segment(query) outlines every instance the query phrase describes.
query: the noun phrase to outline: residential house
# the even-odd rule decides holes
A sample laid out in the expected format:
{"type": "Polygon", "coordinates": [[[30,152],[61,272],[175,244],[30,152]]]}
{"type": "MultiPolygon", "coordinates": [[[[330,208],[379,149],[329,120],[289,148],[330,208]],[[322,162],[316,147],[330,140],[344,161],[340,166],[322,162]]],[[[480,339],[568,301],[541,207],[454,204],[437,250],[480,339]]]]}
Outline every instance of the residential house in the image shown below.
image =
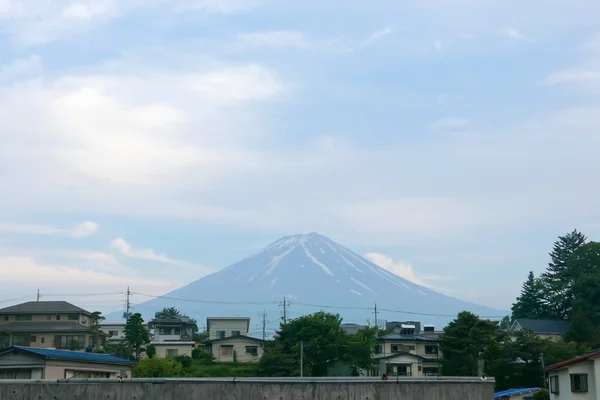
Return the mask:
{"type": "Polygon", "coordinates": [[[83,350],[92,346],[96,340],[91,331],[90,312],[64,301],[33,301],[0,309],[0,349],[7,348],[13,345],[29,347],[83,350]]]}
{"type": "Polygon", "coordinates": [[[390,322],[386,322],[386,331],[393,333],[410,334],[421,334],[421,323],[416,321],[409,321],[403,322],[394,321],[390,322]]]}
{"type": "MultiPolygon", "coordinates": [[[[374,353],[373,357],[380,362],[379,368],[381,374],[384,370],[388,376],[422,376],[439,375],[440,371],[440,361],[441,356],[439,348],[440,338],[419,334],[397,333],[393,333],[376,338],[377,344],[374,349],[374,353]]],[[[411,328],[405,327],[400,329],[417,329],[411,328]]]]}
{"type": "Polygon", "coordinates": [[[544,370],[547,374],[551,400],[569,400],[573,399],[582,400],[600,400],[600,349],[595,350],[584,354],[577,357],[548,366],[544,370]]]}
{"type": "Polygon", "coordinates": [[[264,351],[264,340],[255,338],[249,336],[250,322],[250,317],[224,317],[222,318],[212,317],[207,319],[207,327],[209,339],[206,343],[206,350],[212,354],[216,361],[221,362],[258,362],[264,351]]]}
{"type": "Polygon", "coordinates": [[[568,331],[571,325],[571,321],[563,320],[550,320],[542,319],[538,320],[530,319],[516,319],[509,328],[509,331],[516,332],[525,329],[530,330],[537,334],[538,337],[542,339],[557,340],[564,337],[564,336],[568,331]]]}
{"type": "Polygon", "coordinates": [[[183,316],[173,318],[169,317],[165,318],[155,318],[148,323],[148,327],[152,336],[152,340],[150,344],[154,346],[156,350],[156,356],[162,358],[170,358],[182,355],[191,357],[193,349],[195,348],[195,343],[193,339],[193,332],[196,325],[189,317],[183,316]]]}
{"type": "Polygon", "coordinates": [[[345,323],[340,325],[340,327],[346,334],[351,335],[355,335],[355,334],[366,326],[352,323],[345,323]]]}
{"type": "Polygon", "coordinates": [[[114,345],[122,342],[125,338],[125,329],[126,321],[103,321],[100,326],[100,330],[106,335],[106,343],[114,345]]]}
{"type": "Polygon", "coordinates": [[[136,363],[131,361],[105,354],[92,353],[18,346],[13,346],[7,349],[0,350],[0,379],[58,379],[81,378],[103,378],[132,377],[131,370],[136,363]]]}
{"type": "Polygon", "coordinates": [[[510,389],[494,393],[494,400],[532,400],[535,393],[541,389],[536,387],[534,388],[510,389]]]}

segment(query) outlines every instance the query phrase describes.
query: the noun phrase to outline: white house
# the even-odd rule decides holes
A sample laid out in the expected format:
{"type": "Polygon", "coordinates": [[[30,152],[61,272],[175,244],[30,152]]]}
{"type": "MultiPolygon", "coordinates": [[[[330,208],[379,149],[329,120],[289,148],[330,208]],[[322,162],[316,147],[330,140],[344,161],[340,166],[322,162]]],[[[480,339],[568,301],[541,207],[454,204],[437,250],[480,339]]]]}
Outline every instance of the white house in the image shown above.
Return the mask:
{"type": "Polygon", "coordinates": [[[234,361],[243,362],[258,362],[264,351],[264,341],[260,339],[249,337],[250,317],[210,317],[206,319],[209,339],[206,343],[206,350],[212,354],[217,362],[230,362],[234,361]]]}
{"type": "Polygon", "coordinates": [[[548,366],[545,370],[548,375],[548,379],[550,395],[552,400],[600,400],[600,349],[583,354],[580,356],[548,366]]]}

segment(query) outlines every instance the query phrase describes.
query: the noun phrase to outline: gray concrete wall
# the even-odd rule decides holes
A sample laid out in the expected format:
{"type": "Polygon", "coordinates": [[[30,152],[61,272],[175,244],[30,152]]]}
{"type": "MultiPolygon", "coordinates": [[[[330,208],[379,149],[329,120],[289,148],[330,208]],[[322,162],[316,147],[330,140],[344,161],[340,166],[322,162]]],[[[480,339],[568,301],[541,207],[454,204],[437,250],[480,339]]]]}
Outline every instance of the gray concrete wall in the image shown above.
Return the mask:
{"type": "Polygon", "coordinates": [[[0,399],[5,400],[180,400],[196,399],[217,400],[407,400],[492,400],[494,380],[483,381],[478,379],[407,379],[382,381],[370,379],[253,379],[226,379],[133,379],[121,383],[107,380],[73,381],[66,382],[46,381],[0,381],[0,399]]]}

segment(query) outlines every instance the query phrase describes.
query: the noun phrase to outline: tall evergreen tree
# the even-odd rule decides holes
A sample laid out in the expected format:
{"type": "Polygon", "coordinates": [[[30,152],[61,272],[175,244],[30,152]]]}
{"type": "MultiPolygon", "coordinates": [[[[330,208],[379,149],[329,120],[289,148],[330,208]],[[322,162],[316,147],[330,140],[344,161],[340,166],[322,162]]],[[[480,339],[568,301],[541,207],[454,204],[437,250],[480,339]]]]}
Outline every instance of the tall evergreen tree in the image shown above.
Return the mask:
{"type": "Polygon", "coordinates": [[[540,279],[535,277],[532,271],[530,271],[527,279],[523,284],[520,296],[516,300],[512,307],[512,318],[542,319],[551,317],[544,299],[543,292],[544,290],[543,283],[540,279]]]}
{"type": "Polygon", "coordinates": [[[573,279],[569,277],[568,268],[568,262],[572,255],[586,243],[587,239],[585,235],[575,229],[574,231],[563,236],[559,236],[558,240],[554,243],[553,250],[550,254],[551,261],[542,277],[549,289],[547,295],[550,307],[553,311],[553,317],[569,319],[572,317],[571,312],[571,306],[572,296],[570,292],[570,286],[573,279]]]}
{"type": "Polygon", "coordinates": [[[131,350],[137,360],[139,360],[141,353],[145,351],[145,346],[150,343],[149,333],[144,326],[144,321],[140,313],[134,313],[127,321],[124,329],[125,333],[125,343],[131,350]]]}

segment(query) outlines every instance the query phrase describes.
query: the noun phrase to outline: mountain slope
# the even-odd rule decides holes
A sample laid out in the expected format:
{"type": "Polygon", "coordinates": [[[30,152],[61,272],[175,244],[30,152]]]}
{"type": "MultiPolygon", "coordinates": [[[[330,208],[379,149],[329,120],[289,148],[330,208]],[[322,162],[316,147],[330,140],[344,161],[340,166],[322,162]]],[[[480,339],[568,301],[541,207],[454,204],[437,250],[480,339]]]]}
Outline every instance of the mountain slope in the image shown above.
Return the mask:
{"type": "MultiPolygon", "coordinates": [[[[280,303],[286,298],[286,312],[291,318],[322,309],[341,314],[346,322],[365,323],[374,319],[373,307],[376,302],[380,309],[379,320],[415,320],[441,328],[462,310],[469,310],[483,316],[502,316],[503,312],[446,296],[406,280],[378,266],[322,235],[313,233],[306,235],[295,235],[282,238],[272,243],[256,254],[215,273],[173,291],[163,296],[168,298],[156,298],[136,306],[134,312],[141,312],[146,319],[164,307],[174,306],[198,320],[200,326],[204,325],[204,318],[208,316],[251,316],[254,327],[260,324],[258,315],[264,311],[268,314],[270,330],[277,325],[283,308],[280,303]]],[[[253,333],[262,333],[260,328],[253,333]]]]}

